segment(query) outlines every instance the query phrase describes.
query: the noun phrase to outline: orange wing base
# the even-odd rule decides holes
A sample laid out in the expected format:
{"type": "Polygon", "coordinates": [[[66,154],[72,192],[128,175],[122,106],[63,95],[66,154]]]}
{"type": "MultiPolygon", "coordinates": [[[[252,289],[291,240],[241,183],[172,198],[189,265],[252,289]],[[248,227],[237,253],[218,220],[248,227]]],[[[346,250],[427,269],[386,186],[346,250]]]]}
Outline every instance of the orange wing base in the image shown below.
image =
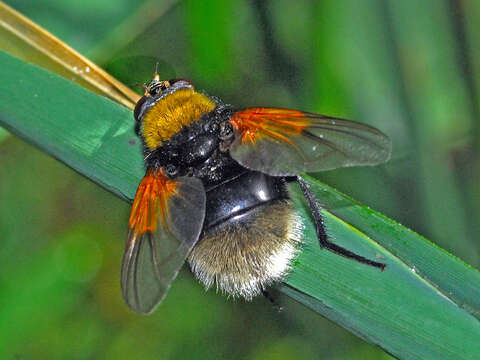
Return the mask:
{"type": "Polygon", "coordinates": [[[300,135],[303,129],[309,126],[310,122],[303,112],[295,110],[276,108],[251,108],[234,113],[230,121],[234,128],[241,133],[242,144],[251,143],[255,143],[260,139],[265,137],[281,141],[292,144],[291,139],[287,136],[300,135]]]}
{"type": "Polygon", "coordinates": [[[133,203],[128,225],[135,235],[141,235],[148,231],[152,233],[156,231],[158,224],[158,216],[161,217],[162,224],[166,227],[166,222],[168,215],[168,199],[177,192],[177,182],[170,179],[164,175],[162,171],[148,171],[139,186],[133,203]]]}

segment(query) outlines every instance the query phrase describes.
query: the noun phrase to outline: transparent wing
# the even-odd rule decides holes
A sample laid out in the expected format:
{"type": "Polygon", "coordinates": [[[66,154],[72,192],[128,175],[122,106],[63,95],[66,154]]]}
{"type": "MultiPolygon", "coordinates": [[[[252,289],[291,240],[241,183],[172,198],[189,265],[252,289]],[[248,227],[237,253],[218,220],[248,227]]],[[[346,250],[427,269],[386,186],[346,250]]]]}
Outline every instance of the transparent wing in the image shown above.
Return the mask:
{"type": "Polygon", "coordinates": [[[306,172],[312,172],[359,165],[375,165],[385,162],[390,158],[391,150],[391,143],[388,137],[375,128],[348,120],[293,110],[274,108],[251,108],[235,112],[230,121],[236,131],[236,137],[230,148],[230,155],[242,165],[248,168],[276,176],[293,175],[306,172]]]}
{"type": "Polygon", "coordinates": [[[186,177],[170,180],[161,173],[148,172],[140,184],[132,208],[129,224],[130,228],[123,260],[121,279],[122,293],[127,304],[134,312],[146,314],[151,313],[163,299],[168,291],[171,283],[177,275],[190,251],[196,243],[200,235],[205,215],[205,205],[206,197],[202,182],[197,178],[186,177]]]}

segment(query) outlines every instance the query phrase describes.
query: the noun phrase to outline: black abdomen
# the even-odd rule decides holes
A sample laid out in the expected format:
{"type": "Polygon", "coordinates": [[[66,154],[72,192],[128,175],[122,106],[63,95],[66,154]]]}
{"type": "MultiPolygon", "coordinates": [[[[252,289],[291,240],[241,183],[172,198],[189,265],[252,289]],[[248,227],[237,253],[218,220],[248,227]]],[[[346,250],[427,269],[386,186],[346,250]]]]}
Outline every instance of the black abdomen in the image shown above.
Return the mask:
{"type": "Polygon", "coordinates": [[[208,288],[214,284],[223,292],[235,297],[243,297],[249,300],[273,283],[279,281],[288,273],[292,261],[297,254],[302,235],[302,222],[288,196],[284,179],[247,170],[239,176],[208,190],[206,218],[202,236],[189,255],[188,260],[192,271],[199,280],[208,288]]]}
{"type": "Polygon", "coordinates": [[[288,199],[284,177],[274,177],[255,171],[246,170],[238,176],[229,179],[207,190],[206,216],[204,224],[204,232],[215,226],[241,215],[252,209],[273,201],[283,199],[288,199]]]}

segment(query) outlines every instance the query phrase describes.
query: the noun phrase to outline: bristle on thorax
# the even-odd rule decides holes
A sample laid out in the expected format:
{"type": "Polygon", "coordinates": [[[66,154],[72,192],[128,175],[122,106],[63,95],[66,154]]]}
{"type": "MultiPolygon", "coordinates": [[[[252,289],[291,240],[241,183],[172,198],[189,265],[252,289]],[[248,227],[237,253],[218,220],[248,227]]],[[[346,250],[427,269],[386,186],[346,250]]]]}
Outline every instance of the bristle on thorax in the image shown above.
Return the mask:
{"type": "Polygon", "coordinates": [[[196,92],[192,89],[184,88],[176,91],[163,98],[147,111],[143,120],[142,129],[142,133],[146,144],[151,151],[158,147],[162,146],[163,142],[167,141],[184,127],[189,125],[200,118],[204,114],[214,110],[216,105],[211,99],[204,95],[196,92]]]}

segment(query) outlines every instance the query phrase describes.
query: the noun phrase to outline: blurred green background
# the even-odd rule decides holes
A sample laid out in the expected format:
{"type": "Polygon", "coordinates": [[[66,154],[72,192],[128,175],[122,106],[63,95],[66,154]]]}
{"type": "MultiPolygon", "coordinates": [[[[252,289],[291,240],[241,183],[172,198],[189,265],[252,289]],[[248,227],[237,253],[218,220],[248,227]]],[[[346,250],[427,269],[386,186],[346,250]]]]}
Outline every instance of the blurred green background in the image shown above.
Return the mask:
{"type": "MultiPolygon", "coordinates": [[[[6,2],[38,23],[130,85],[150,79],[155,61],[160,63],[159,72],[162,78],[184,77],[190,79],[197,87],[238,106],[271,106],[286,107],[350,118],[376,126],[393,138],[394,154],[389,164],[374,168],[343,169],[317,175],[320,179],[431,239],[437,244],[478,268],[480,264],[478,239],[480,206],[480,138],[478,78],[480,67],[480,2],[459,0],[387,1],[377,0],[327,1],[287,0],[279,1],[215,0],[199,1],[81,0],[10,0],[6,2]]],[[[293,359],[389,359],[388,355],[282,295],[279,299],[286,310],[279,314],[262,297],[250,303],[229,300],[211,291],[206,293],[186,269],[182,271],[161,307],[149,318],[131,314],[121,298],[119,279],[129,205],[24,142],[3,132],[0,148],[0,229],[2,248],[0,252],[0,359],[293,359]]]]}

